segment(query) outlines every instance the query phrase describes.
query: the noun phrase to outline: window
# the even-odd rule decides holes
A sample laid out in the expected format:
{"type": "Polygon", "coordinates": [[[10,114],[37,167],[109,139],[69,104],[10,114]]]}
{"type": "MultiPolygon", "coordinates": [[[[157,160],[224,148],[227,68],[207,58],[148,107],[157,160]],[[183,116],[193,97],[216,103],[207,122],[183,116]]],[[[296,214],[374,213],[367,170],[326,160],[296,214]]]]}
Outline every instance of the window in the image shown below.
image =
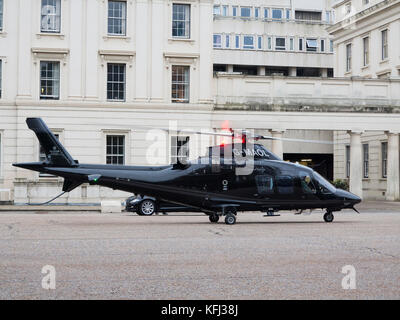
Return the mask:
{"type": "Polygon", "coordinates": [[[269,9],[268,8],[264,8],[264,17],[266,20],[269,16],[269,11],[268,13],[269,9]]]}
{"type": "Polygon", "coordinates": [[[262,50],[262,40],[263,40],[262,36],[258,36],[258,49],[261,50],[262,50]]]}
{"type": "Polygon", "coordinates": [[[225,47],[228,48],[230,47],[230,36],[228,35],[226,35],[225,39],[226,37],[226,40],[225,47]]]}
{"type": "Polygon", "coordinates": [[[187,163],[189,156],[189,136],[172,136],[171,139],[171,163],[173,164],[178,163],[178,161],[181,163],[187,163]]]}
{"type": "Polygon", "coordinates": [[[364,5],[369,4],[369,0],[363,0],[363,3],[366,4],[364,5]]]}
{"type": "Polygon", "coordinates": [[[275,19],[282,19],[283,14],[283,10],[281,9],[272,9],[272,18],[275,19]]]}
{"type": "Polygon", "coordinates": [[[309,172],[301,171],[300,170],[299,175],[301,186],[303,193],[310,194],[316,194],[317,192],[317,188],[316,188],[312,178],[311,177],[309,172]]]}
{"type": "Polygon", "coordinates": [[[255,10],[255,18],[258,19],[260,14],[260,8],[256,7],[255,10]]]}
{"type": "Polygon", "coordinates": [[[351,13],[351,3],[347,3],[345,6],[345,13],[346,15],[351,13]]]}
{"type": "Polygon", "coordinates": [[[221,48],[222,46],[222,42],[221,35],[214,34],[213,37],[213,47],[216,48],[221,48]]]}
{"type": "Polygon", "coordinates": [[[241,36],[237,35],[235,37],[235,48],[238,49],[240,48],[240,37],[241,36]]]}
{"type": "Polygon", "coordinates": [[[382,60],[384,60],[388,58],[388,30],[383,30],[382,32],[381,30],[382,44],[382,60]]]}
{"type": "Polygon", "coordinates": [[[369,65],[369,37],[365,37],[364,39],[363,37],[363,65],[365,66],[369,65]]]}
{"type": "Polygon", "coordinates": [[[306,39],[306,51],[311,52],[316,52],[318,47],[318,43],[316,39],[306,39]]]}
{"type": "Polygon", "coordinates": [[[244,36],[243,49],[254,49],[254,37],[252,36],[244,36]]]}
{"type": "Polygon", "coordinates": [[[325,40],[323,39],[321,39],[321,44],[320,48],[321,52],[325,52],[325,40]]]}
{"type": "Polygon", "coordinates": [[[221,15],[221,7],[218,5],[214,5],[213,10],[213,14],[216,15],[221,15]]]}
{"type": "Polygon", "coordinates": [[[346,70],[347,72],[351,71],[352,57],[351,57],[352,55],[351,44],[347,44],[346,47],[346,70]]]}
{"type": "Polygon", "coordinates": [[[0,60],[0,99],[2,96],[2,60],[0,60]]]}
{"type": "Polygon", "coordinates": [[[382,142],[381,145],[381,150],[382,168],[382,176],[383,178],[387,178],[387,161],[388,147],[388,143],[386,142],[382,142]]]}
{"type": "Polygon", "coordinates": [[[294,49],[294,38],[290,38],[290,50],[293,51],[294,49]]]}
{"type": "Polygon", "coordinates": [[[272,50],[272,38],[270,37],[268,37],[268,50],[272,50]]]}
{"type": "Polygon", "coordinates": [[[123,135],[107,135],[106,138],[106,162],[107,164],[118,165],[123,165],[125,162],[125,136],[123,135]]]}
{"type": "Polygon", "coordinates": [[[233,8],[233,16],[236,17],[237,15],[237,11],[238,7],[237,6],[233,6],[232,10],[233,8]]]}
{"type": "Polygon", "coordinates": [[[368,178],[369,176],[369,145],[367,144],[363,144],[363,174],[364,178],[368,178]]]}
{"type": "Polygon", "coordinates": [[[108,34],[113,35],[126,35],[126,1],[108,1],[108,34]]]}
{"type": "Polygon", "coordinates": [[[290,20],[291,15],[291,11],[288,9],[286,9],[286,19],[289,20],[290,20]]]}
{"type": "Polygon", "coordinates": [[[256,175],[255,178],[256,185],[257,187],[257,191],[260,195],[273,194],[274,192],[274,181],[272,176],[268,175],[256,175]]]}
{"type": "Polygon", "coordinates": [[[334,49],[333,40],[330,40],[330,52],[333,53],[334,49]]]}
{"type": "Polygon", "coordinates": [[[276,50],[286,50],[286,39],[284,38],[276,38],[275,47],[276,50]]]}
{"type": "Polygon", "coordinates": [[[60,62],[40,61],[40,99],[59,99],[60,75],[60,62]]]}
{"type": "Polygon", "coordinates": [[[293,178],[290,176],[277,176],[276,178],[276,182],[277,190],[278,194],[292,194],[294,191],[294,187],[293,178]]]}
{"type": "Polygon", "coordinates": [[[251,8],[249,7],[241,7],[241,17],[251,18],[249,17],[251,17],[251,8]]]}
{"type": "Polygon", "coordinates": [[[42,0],[41,7],[41,32],[60,33],[61,11],[61,0],[42,0]]]}
{"type": "Polygon", "coordinates": [[[322,19],[322,14],[321,12],[307,11],[297,11],[296,9],[295,14],[295,18],[296,20],[315,21],[321,21],[322,19]]]}
{"type": "Polygon", "coordinates": [[[189,66],[172,66],[172,102],[177,103],[189,103],[189,88],[190,84],[189,79],[189,66]]]}
{"type": "Polygon", "coordinates": [[[107,100],[125,101],[125,82],[126,77],[125,76],[125,64],[107,63],[107,100]]]}
{"type": "Polygon", "coordinates": [[[4,30],[3,29],[3,0],[0,0],[0,31],[4,30]]]}
{"type": "Polygon", "coordinates": [[[299,51],[303,51],[303,39],[299,39],[299,51]]]}
{"type": "Polygon", "coordinates": [[[345,149],[346,165],[346,177],[349,178],[350,176],[350,147],[348,144],[345,149]]]}
{"type": "Polygon", "coordinates": [[[228,6],[223,6],[223,11],[222,9],[223,16],[227,16],[228,14],[228,6]]]}
{"type": "Polygon", "coordinates": [[[173,8],[172,31],[172,35],[173,37],[182,38],[190,38],[190,5],[184,4],[173,4],[173,8]]]}
{"type": "Polygon", "coordinates": [[[331,23],[331,11],[326,11],[325,15],[326,13],[326,21],[327,23],[331,23]]]}

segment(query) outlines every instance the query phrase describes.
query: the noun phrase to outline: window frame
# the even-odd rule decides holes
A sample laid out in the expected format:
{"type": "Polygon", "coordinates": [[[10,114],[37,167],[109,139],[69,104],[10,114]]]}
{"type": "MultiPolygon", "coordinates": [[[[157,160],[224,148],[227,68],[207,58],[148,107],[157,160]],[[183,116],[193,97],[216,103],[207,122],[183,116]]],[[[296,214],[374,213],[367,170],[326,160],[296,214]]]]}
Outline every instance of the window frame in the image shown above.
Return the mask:
{"type": "Polygon", "coordinates": [[[305,42],[305,46],[306,52],[318,52],[318,39],[314,38],[306,38],[305,42]],[[315,42],[315,46],[313,46],[309,45],[309,42],[312,42],[310,41],[315,42]]]}
{"type": "Polygon", "coordinates": [[[285,11],[281,8],[272,8],[271,11],[271,19],[274,20],[282,20],[284,16],[284,12],[282,11],[285,11]],[[278,10],[281,14],[280,13],[280,18],[274,18],[274,12],[277,12],[278,10]]]}
{"type": "Polygon", "coordinates": [[[362,38],[363,44],[363,66],[365,67],[369,65],[369,61],[370,55],[369,53],[370,49],[370,37],[368,36],[362,38]]]}
{"type": "Polygon", "coordinates": [[[221,5],[213,5],[213,15],[216,16],[220,16],[222,12],[221,9],[221,5]]]}
{"type": "MultiPolygon", "coordinates": [[[[127,163],[127,159],[126,155],[127,155],[126,149],[127,143],[127,135],[123,133],[115,133],[107,132],[105,135],[105,164],[110,165],[124,165],[127,163]],[[123,154],[119,153],[115,154],[111,152],[110,154],[108,151],[108,145],[109,147],[108,141],[108,137],[122,137],[123,139],[123,145],[122,143],[123,150],[123,154]],[[122,163],[112,163],[108,163],[108,157],[122,157],[122,163]]],[[[111,148],[114,144],[110,144],[111,148]]],[[[115,145],[118,146],[122,146],[119,144],[115,145]]]]}
{"type": "Polygon", "coordinates": [[[110,36],[126,36],[127,34],[127,23],[128,21],[127,16],[128,12],[127,7],[127,1],[121,0],[108,0],[107,3],[107,35],[110,36]],[[122,18],[118,17],[110,17],[109,13],[110,9],[110,3],[123,3],[125,11],[124,10],[124,15],[122,18]],[[119,33],[110,32],[110,19],[119,20],[120,20],[121,24],[121,30],[123,30],[123,32],[119,33]]]}
{"type": "Polygon", "coordinates": [[[243,35],[243,42],[242,49],[247,50],[254,50],[255,48],[255,39],[254,35],[243,35]],[[251,38],[252,40],[252,44],[250,44],[252,45],[246,44],[246,38],[249,39],[251,38]]]}
{"type": "Polygon", "coordinates": [[[274,45],[275,50],[280,51],[286,51],[286,37],[275,37],[275,47],[274,45]],[[278,40],[284,40],[284,44],[285,42],[284,46],[278,46],[277,43],[278,40]]]}
{"type": "Polygon", "coordinates": [[[350,178],[351,160],[351,149],[350,145],[346,145],[345,148],[345,172],[346,178],[350,178]]]}
{"type": "MultiPolygon", "coordinates": [[[[110,102],[124,102],[126,101],[126,97],[127,91],[126,93],[127,84],[126,86],[127,72],[126,63],[116,62],[107,62],[106,79],[106,100],[110,102]],[[109,98],[109,92],[108,85],[111,84],[111,85],[116,84],[120,84],[123,82],[119,81],[109,81],[109,68],[111,65],[118,66],[124,66],[124,70],[123,89],[123,99],[119,99],[109,98]]],[[[111,90],[111,93],[115,91],[111,90]]],[[[120,90],[116,91],[119,92],[119,91],[120,90]]]]}
{"type": "Polygon", "coordinates": [[[363,149],[363,178],[369,178],[369,145],[368,143],[364,143],[362,147],[363,149]]]}
{"type": "Polygon", "coordinates": [[[388,29],[383,29],[385,30],[381,30],[381,60],[384,61],[388,59],[389,58],[388,41],[388,33],[389,35],[388,29]]]}
{"type": "Polygon", "coordinates": [[[4,0],[0,0],[0,33],[3,32],[4,26],[4,0]]]}
{"type": "MultiPolygon", "coordinates": [[[[60,100],[61,96],[61,65],[60,61],[56,60],[46,60],[44,59],[39,61],[39,100],[60,100]],[[54,78],[42,78],[42,63],[50,63],[58,65],[58,79],[55,80],[58,82],[58,94],[56,95],[42,95],[42,81],[55,81],[54,78]]],[[[52,85],[53,91],[54,89],[54,82],[52,85]]],[[[54,73],[54,70],[51,71],[54,73]]],[[[48,87],[47,85],[46,88],[48,87]]]]}
{"type": "Polygon", "coordinates": [[[246,19],[250,19],[252,16],[252,7],[246,6],[240,6],[240,18],[246,19]],[[249,10],[249,15],[247,16],[242,15],[243,11],[243,9],[249,10]]]}
{"type": "MultiPolygon", "coordinates": [[[[171,66],[171,102],[174,103],[190,103],[190,88],[191,80],[190,82],[191,76],[190,67],[189,65],[175,64],[171,66]],[[182,82],[175,81],[175,83],[173,79],[174,75],[174,68],[184,68],[184,70],[187,70],[187,81],[186,79],[182,82]],[[184,87],[184,92],[187,97],[183,98],[174,98],[173,96],[174,88],[173,90],[174,85],[177,86],[183,85],[184,87]]],[[[186,77],[185,73],[184,76],[186,77]]]]}
{"type": "Polygon", "coordinates": [[[222,34],[213,34],[213,48],[222,48],[222,34]],[[217,42],[215,41],[219,36],[219,46],[216,45],[217,42]]]}
{"type": "Polygon", "coordinates": [[[191,27],[192,19],[192,15],[191,11],[192,9],[192,5],[187,3],[179,3],[177,2],[172,4],[172,17],[171,22],[172,20],[171,30],[172,38],[175,39],[191,39],[192,28],[191,27]],[[188,19],[182,20],[174,20],[174,8],[178,6],[181,6],[189,9],[187,11],[188,15],[188,19]],[[183,22],[185,26],[185,32],[187,29],[187,36],[186,34],[182,36],[176,35],[174,35],[174,21],[181,22],[183,22]]]}
{"type": "Polygon", "coordinates": [[[383,179],[387,179],[387,172],[388,150],[388,142],[386,141],[382,141],[381,144],[381,176],[383,179]],[[385,149],[384,147],[385,145],[385,149]]]}
{"type": "Polygon", "coordinates": [[[40,33],[51,34],[59,34],[61,33],[62,21],[62,1],[60,0],[45,0],[41,0],[40,5],[40,33]],[[56,8],[56,13],[50,14],[55,18],[56,22],[58,17],[58,30],[56,29],[44,29],[43,26],[42,22],[45,17],[50,15],[43,15],[43,11],[44,3],[46,1],[47,5],[49,5],[47,1],[55,1],[56,5],[58,4],[59,6],[59,12],[57,15],[57,5],[56,8]]]}
{"type": "Polygon", "coordinates": [[[346,72],[351,72],[352,68],[352,43],[349,43],[345,45],[346,55],[346,72]]]}

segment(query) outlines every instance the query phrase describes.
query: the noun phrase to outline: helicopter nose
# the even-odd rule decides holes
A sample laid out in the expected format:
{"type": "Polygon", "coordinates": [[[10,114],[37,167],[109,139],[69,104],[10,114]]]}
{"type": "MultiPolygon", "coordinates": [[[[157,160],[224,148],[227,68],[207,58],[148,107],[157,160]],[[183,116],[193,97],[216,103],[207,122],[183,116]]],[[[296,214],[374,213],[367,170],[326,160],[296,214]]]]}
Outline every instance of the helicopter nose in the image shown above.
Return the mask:
{"type": "Polygon", "coordinates": [[[336,193],[336,197],[337,196],[344,199],[344,201],[353,205],[360,203],[362,200],[360,197],[350,192],[340,189],[338,189],[336,193]]]}

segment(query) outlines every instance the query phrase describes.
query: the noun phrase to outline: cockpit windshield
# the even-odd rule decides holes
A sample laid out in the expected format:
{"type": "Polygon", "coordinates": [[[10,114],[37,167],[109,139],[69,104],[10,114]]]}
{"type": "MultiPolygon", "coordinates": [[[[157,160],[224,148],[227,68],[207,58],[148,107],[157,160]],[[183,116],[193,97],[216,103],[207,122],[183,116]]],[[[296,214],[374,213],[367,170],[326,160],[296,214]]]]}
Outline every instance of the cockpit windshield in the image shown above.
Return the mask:
{"type": "Polygon", "coordinates": [[[336,188],[324,178],[318,173],[314,171],[313,175],[315,179],[319,185],[322,193],[334,193],[336,192],[336,188]]]}

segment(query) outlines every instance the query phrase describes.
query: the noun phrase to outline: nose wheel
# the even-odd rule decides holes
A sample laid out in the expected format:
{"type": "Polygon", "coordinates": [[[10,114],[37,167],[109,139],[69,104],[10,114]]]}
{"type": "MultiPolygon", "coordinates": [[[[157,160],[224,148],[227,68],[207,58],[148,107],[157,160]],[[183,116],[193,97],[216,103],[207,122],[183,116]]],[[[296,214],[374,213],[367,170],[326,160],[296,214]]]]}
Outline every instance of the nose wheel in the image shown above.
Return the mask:
{"type": "Polygon", "coordinates": [[[331,211],[327,211],[324,215],[323,217],[325,222],[329,223],[333,221],[334,220],[334,216],[332,212],[331,211]]]}

